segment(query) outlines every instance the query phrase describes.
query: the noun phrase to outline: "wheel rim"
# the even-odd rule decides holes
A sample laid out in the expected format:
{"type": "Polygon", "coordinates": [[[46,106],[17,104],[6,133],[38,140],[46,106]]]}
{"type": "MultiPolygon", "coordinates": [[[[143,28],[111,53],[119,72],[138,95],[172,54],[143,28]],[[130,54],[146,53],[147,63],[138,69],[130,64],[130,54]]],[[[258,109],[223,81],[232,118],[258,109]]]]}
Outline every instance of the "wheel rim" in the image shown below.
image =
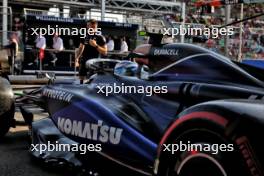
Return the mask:
{"type": "Polygon", "coordinates": [[[222,166],[216,159],[211,156],[204,153],[198,153],[189,156],[184,159],[179,166],[173,168],[174,172],[174,174],[170,174],[170,175],[187,176],[213,176],[211,175],[218,176],[227,176],[227,174],[223,167],[222,166]]]}

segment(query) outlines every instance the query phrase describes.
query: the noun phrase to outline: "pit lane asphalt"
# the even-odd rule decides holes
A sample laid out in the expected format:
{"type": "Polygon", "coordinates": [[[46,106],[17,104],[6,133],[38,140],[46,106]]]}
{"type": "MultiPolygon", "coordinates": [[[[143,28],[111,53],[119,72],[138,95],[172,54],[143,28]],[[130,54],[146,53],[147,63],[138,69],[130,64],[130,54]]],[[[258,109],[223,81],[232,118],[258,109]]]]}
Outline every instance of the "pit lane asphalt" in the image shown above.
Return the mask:
{"type": "MultiPolygon", "coordinates": [[[[8,134],[4,138],[0,140],[0,176],[71,176],[66,174],[61,171],[48,170],[46,167],[42,167],[38,162],[37,164],[31,157],[28,151],[29,145],[28,129],[26,125],[23,121],[20,113],[16,113],[16,120],[18,120],[16,128],[11,128],[8,134]]],[[[36,118],[42,118],[45,114],[39,114],[36,118]]]]}

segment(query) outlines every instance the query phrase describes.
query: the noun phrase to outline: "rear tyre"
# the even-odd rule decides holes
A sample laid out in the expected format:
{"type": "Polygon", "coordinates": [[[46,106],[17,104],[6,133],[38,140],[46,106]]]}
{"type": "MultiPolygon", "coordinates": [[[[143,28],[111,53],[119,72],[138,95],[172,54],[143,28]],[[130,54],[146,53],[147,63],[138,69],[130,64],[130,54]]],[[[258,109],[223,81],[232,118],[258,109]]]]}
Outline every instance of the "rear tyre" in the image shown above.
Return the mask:
{"type": "Polygon", "coordinates": [[[202,123],[198,125],[191,124],[192,128],[185,129],[180,132],[175,132],[171,140],[166,142],[166,144],[175,144],[179,146],[183,144],[189,144],[189,149],[182,151],[177,151],[173,154],[167,151],[162,153],[160,158],[160,162],[158,170],[158,175],[161,176],[225,176],[246,176],[250,175],[246,165],[243,160],[243,158],[239,151],[238,147],[232,141],[228,139],[223,130],[216,125],[214,126],[211,124],[202,123]],[[195,147],[190,146],[194,144],[203,149],[196,150],[195,147]],[[220,151],[220,146],[223,148],[220,151]]]}

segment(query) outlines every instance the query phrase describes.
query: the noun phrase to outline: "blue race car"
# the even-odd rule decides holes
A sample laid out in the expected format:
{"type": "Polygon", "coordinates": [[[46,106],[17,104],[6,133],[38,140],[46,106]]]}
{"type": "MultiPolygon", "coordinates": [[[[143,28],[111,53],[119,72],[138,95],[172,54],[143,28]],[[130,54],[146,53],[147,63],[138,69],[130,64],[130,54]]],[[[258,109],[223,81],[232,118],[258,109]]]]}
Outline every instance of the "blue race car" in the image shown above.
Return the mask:
{"type": "MultiPolygon", "coordinates": [[[[31,155],[48,163],[56,163],[74,167],[89,168],[97,168],[108,175],[112,172],[129,171],[145,175],[172,176],[263,176],[264,160],[263,128],[264,122],[264,72],[260,69],[234,62],[222,56],[200,47],[189,44],[179,44],[151,45],[147,44],[138,47],[125,61],[106,59],[92,59],[87,62],[87,67],[94,73],[85,85],[56,83],[48,85],[25,95],[23,101],[37,104],[49,113],[48,117],[31,123],[31,117],[27,118],[31,128],[31,155]],[[106,167],[104,162],[109,162],[118,165],[117,169],[106,167]],[[66,150],[60,148],[64,143],[72,146],[66,150]],[[80,147],[85,143],[87,153],[80,151],[80,147]],[[53,146],[53,150],[48,150],[47,146],[53,146]]],[[[26,109],[21,108],[23,114],[30,116],[26,109]]]]}

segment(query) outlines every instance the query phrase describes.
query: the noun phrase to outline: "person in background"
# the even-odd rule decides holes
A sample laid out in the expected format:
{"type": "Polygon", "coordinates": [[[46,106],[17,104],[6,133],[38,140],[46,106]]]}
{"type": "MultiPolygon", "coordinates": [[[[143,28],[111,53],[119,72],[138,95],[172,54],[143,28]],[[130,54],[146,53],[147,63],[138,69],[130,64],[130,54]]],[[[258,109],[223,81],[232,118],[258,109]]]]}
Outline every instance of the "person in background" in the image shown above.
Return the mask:
{"type": "Polygon", "coordinates": [[[114,41],[111,35],[110,37],[109,35],[107,45],[107,50],[109,51],[113,51],[114,49],[114,41]]]}
{"type": "MultiPolygon", "coordinates": [[[[35,61],[38,65],[39,61],[42,61],[40,60],[44,59],[44,51],[46,48],[46,38],[40,34],[39,33],[35,41],[36,45],[35,46],[37,50],[37,55],[35,61]]],[[[31,65],[34,63],[30,63],[27,65],[31,65]]]]}
{"type": "Polygon", "coordinates": [[[64,48],[63,43],[63,39],[62,41],[61,37],[58,37],[60,36],[56,33],[55,32],[53,39],[53,49],[57,50],[58,51],[62,51],[64,48]]]}
{"type": "Polygon", "coordinates": [[[264,47],[261,46],[259,42],[255,39],[252,46],[251,46],[254,53],[254,58],[257,59],[261,58],[262,53],[264,53],[264,47]]]}
{"type": "Polygon", "coordinates": [[[101,55],[106,55],[107,53],[107,47],[105,39],[102,35],[97,35],[96,33],[98,24],[96,20],[92,19],[88,21],[87,26],[87,30],[90,31],[93,29],[92,32],[93,34],[90,33],[90,34],[87,33],[86,37],[82,39],[81,40],[76,59],[75,58],[76,63],[76,67],[80,66],[79,67],[79,72],[80,84],[83,84],[85,78],[86,78],[88,70],[87,71],[86,65],[86,61],[93,58],[97,58],[101,55]]]}
{"type": "Polygon", "coordinates": [[[56,55],[58,53],[64,49],[63,41],[61,37],[58,37],[60,36],[56,33],[55,32],[53,39],[53,46],[52,46],[55,51],[56,52],[52,52],[50,53],[52,57],[52,61],[51,61],[54,65],[58,59],[56,55]]]}
{"type": "Polygon", "coordinates": [[[39,34],[36,39],[35,41],[36,45],[35,45],[37,49],[41,49],[45,50],[46,48],[46,38],[43,36],[39,34]]]}
{"type": "Polygon", "coordinates": [[[214,41],[211,37],[210,39],[208,39],[205,43],[208,49],[212,51],[217,52],[216,44],[215,39],[214,41]]]}
{"type": "Polygon", "coordinates": [[[71,49],[75,49],[74,41],[71,37],[68,41],[68,49],[73,50],[71,49]]]}
{"type": "Polygon", "coordinates": [[[260,40],[259,38],[260,42],[260,43],[263,47],[264,45],[264,34],[262,34],[261,36],[260,34],[260,40]]]}
{"type": "MultiPolygon", "coordinates": [[[[11,69],[13,66],[14,63],[15,65],[15,60],[17,56],[18,52],[18,43],[16,33],[12,33],[10,36],[9,40],[9,44],[3,47],[6,49],[9,49],[8,63],[9,63],[11,69]]],[[[18,71],[17,70],[14,66],[14,71],[18,71]]]]}
{"type": "Polygon", "coordinates": [[[120,53],[128,52],[128,47],[125,37],[122,37],[121,40],[121,44],[120,53]]]}

